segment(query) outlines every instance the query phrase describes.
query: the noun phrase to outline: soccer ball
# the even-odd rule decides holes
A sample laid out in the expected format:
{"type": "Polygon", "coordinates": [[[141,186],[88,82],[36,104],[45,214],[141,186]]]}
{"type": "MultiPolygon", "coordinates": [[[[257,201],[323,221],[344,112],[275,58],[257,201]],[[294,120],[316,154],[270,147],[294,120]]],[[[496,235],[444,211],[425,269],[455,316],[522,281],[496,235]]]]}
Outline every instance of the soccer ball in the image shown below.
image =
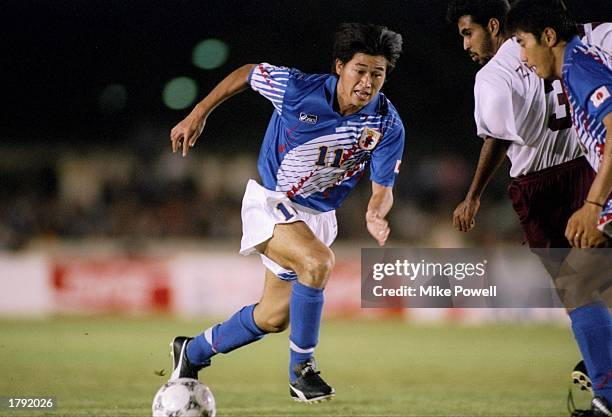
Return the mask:
{"type": "Polygon", "coordinates": [[[159,389],[154,398],[152,406],[152,413],[153,417],[215,417],[216,411],[215,400],[211,391],[207,386],[194,379],[186,378],[181,378],[169,381],[159,389]]]}

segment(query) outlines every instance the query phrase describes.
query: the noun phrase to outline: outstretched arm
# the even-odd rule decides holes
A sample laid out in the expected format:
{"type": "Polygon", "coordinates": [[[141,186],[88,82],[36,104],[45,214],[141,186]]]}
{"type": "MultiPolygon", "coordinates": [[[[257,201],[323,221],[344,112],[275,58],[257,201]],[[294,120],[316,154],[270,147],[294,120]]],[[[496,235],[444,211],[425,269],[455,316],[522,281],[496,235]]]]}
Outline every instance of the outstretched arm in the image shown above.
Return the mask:
{"type": "Polygon", "coordinates": [[[472,229],[475,223],[474,219],[479,209],[481,196],[490,180],[504,160],[511,142],[509,141],[487,137],[484,141],[480,154],[478,165],[468,192],[464,200],[455,209],[453,215],[453,224],[456,230],[467,232],[472,229]]]}
{"type": "Polygon", "coordinates": [[[596,176],[591,186],[584,205],[571,216],[566,227],[565,235],[572,246],[580,248],[600,246],[606,242],[607,238],[596,228],[599,215],[608,198],[612,193],[612,113],[608,113],[602,122],[607,129],[603,152],[603,158],[596,176]]]}
{"type": "Polygon", "coordinates": [[[245,90],[248,86],[247,78],[255,64],[248,64],[239,68],[231,73],[224,79],[201,101],[196,105],[189,115],[175,126],[171,131],[170,137],[174,153],[183,145],[182,155],[186,156],[190,147],[193,147],[196,141],[202,132],[207,118],[214,109],[225,100],[240,92],[245,90]]]}
{"type": "Polygon", "coordinates": [[[392,187],[386,187],[376,183],[377,182],[372,182],[372,195],[369,202],[366,214],[366,222],[368,231],[378,243],[380,246],[384,246],[390,232],[388,222],[385,218],[393,204],[393,200],[392,187]]]}

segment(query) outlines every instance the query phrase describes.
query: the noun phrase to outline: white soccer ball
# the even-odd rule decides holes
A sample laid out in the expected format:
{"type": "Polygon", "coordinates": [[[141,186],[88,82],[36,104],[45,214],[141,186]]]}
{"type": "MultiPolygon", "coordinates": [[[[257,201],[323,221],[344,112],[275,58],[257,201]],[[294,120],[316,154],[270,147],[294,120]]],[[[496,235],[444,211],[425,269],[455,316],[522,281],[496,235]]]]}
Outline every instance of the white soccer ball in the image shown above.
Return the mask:
{"type": "Polygon", "coordinates": [[[152,413],[153,417],[215,417],[216,413],[216,409],[215,400],[211,391],[207,386],[194,379],[186,378],[180,378],[178,379],[169,381],[159,389],[154,398],[152,406],[152,413]]]}

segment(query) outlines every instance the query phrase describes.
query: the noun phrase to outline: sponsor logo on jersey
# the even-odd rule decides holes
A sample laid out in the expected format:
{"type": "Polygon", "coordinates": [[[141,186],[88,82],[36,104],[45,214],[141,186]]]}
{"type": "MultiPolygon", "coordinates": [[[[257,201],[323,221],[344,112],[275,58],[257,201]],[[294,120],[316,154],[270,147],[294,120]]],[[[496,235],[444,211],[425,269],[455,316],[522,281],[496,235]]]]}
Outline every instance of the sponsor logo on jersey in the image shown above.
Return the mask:
{"type": "Polygon", "coordinates": [[[368,151],[372,151],[376,147],[382,136],[381,132],[374,129],[368,128],[366,127],[363,132],[360,138],[358,143],[360,149],[368,151]]]}
{"type": "Polygon", "coordinates": [[[313,115],[301,112],[299,116],[299,120],[302,122],[310,124],[316,124],[317,122],[318,117],[315,115],[313,115]]]}
{"type": "Polygon", "coordinates": [[[601,86],[601,87],[594,91],[594,93],[592,94],[590,99],[593,104],[595,108],[599,108],[601,104],[602,104],[610,97],[610,93],[607,88],[606,86],[601,86]]]}

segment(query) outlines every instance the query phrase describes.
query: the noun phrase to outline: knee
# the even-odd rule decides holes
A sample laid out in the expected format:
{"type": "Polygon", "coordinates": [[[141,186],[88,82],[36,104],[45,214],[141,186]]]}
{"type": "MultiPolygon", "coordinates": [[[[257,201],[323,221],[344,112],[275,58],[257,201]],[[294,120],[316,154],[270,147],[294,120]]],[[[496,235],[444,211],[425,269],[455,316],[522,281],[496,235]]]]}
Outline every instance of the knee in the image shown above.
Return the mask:
{"type": "Polygon", "coordinates": [[[288,327],[289,323],[289,318],[281,315],[271,316],[264,319],[262,323],[257,323],[258,327],[267,333],[279,333],[284,331],[288,327]]]}
{"type": "Polygon", "coordinates": [[[255,321],[257,326],[263,331],[267,333],[279,333],[283,331],[288,327],[289,323],[289,318],[288,305],[286,311],[260,311],[255,317],[255,321]]]}
{"type": "Polygon", "coordinates": [[[309,286],[319,288],[323,288],[326,284],[335,264],[335,257],[333,253],[329,248],[325,247],[323,249],[311,252],[305,255],[300,273],[298,271],[298,277],[299,281],[309,286]]]}

